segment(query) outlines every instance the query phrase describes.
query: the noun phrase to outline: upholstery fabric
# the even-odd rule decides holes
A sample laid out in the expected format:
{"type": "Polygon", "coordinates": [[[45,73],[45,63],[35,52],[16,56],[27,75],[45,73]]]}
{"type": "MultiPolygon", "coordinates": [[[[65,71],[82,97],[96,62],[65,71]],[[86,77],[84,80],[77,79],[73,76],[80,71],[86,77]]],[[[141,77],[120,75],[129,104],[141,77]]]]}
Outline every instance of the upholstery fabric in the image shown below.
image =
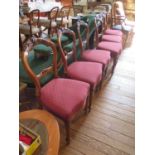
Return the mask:
{"type": "Polygon", "coordinates": [[[105,31],[105,35],[106,34],[112,35],[123,36],[123,33],[119,30],[108,29],[105,31]]]}
{"type": "MultiPolygon", "coordinates": [[[[21,24],[20,23],[19,28],[21,34],[29,35],[30,33],[30,26],[27,24],[21,24]]],[[[40,32],[40,29],[38,27],[32,26],[32,34],[36,34],[40,32]]]]}
{"type": "Polygon", "coordinates": [[[102,64],[93,62],[89,62],[77,61],[78,62],[74,62],[68,66],[68,72],[67,74],[70,78],[86,82],[90,84],[91,84],[92,87],[95,88],[95,86],[99,83],[102,78],[102,64]]]}
{"type": "MultiPolygon", "coordinates": [[[[35,52],[31,51],[28,56],[28,58],[29,64],[33,71],[33,72],[37,74],[41,72],[40,71],[44,69],[45,68],[46,68],[51,65],[52,59],[53,59],[53,55],[51,55],[47,58],[49,59],[36,59],[35,54],[35,52]]],[[[19,76],[22,81],[30,85],[33,85],[33,82],[28,75],[24,68],[21,60],[19,60],[19,76]]],[[[43,85],[48,82],[53,78],[53,74],[49,74],[47,75],[40,80],[41,84],[42,85],[43,85]]]]}
{"type": "Polygon", "coordinates": [[[122,30],[126,32],[131,32],[132,30],[132,26],[126,25],[116,25],[112,26],[112,29],[117,30],[122,30]]]}
{"type": "Polygon", "coordinates": [[[106,41],[115,42],[122,43],[122,37],[121,36],[111,35],[103,35],[102,40],[102,41],[106,41]]]}
{"type": "Polygon", "coordinates": [[[99,49],[108,50],[111,52],[111,56],[114,56],[120,54],[122,49],[122,45],[123,44],[119,43],[112,42],[103,41],[99,43],[97,48],[99,49]]]}
{"type": "Polygon", "coordinates": [[[52,50],[51,49],[51,48],[42,44],[39,44],[37,45],[33,48],[36,54],[37,53],[50,54],[52,50]]]}
{"type": "Polygon", "coordinates": [[[101,63],[103,66],[103,67],[109,63],[111,57],[110,56],[110,52],[105,50],[101,50],[93,49],[94,50],[88,49],[90,50],[87,50],[83,52],[82,53],[82,59],[88,61],[101,63]]]}
{"type": "MultiPolygon", "coordinates": [[[[67,36],[63,35],[62,34],[61,40],[63,44],[65,42],[68,41],[69,38],[67,36]]],[[[52,35],[51,40],[56,43],[58,39],[57,35],[53,36],[52,35]]]]}
{"type": "Polygon", "coordinates": [[[41,88],[41,94],[40,99],[44,106],[50,111],[54,113],[65,120],[69,120],[73,118],[71,117],[76,114],[81,108],[85,106],[86,97],[88,96],[89,90],[90,87],[88,83],[83,82],[75,80],[69,79],[58,78],[54,79],[45,85],[41,88]]]}

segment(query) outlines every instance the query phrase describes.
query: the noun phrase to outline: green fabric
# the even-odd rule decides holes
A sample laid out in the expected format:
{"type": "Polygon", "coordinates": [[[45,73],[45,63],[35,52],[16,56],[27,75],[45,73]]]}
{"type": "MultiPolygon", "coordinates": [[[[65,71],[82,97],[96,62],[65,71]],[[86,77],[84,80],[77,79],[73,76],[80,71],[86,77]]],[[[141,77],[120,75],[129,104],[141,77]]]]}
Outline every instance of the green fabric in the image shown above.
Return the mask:
{"type": "Polygon", "coordinates": [[[50,54],[52,50],[51,47],[45,46],[47,45],[39,44],[35,46],[34,49],[35,52],[40,53],[50,54]]]}
{"type": "MultiPolygon", "coordinates": [[[[67,42],[69,38],[67,36],[63,35],[62,35],[61,39],[62,43],[67,42]]],[[[55,42],[56,43],[58,39],[57,35],[56,35],[52,37],[51,36],[51,41],[55,42]]]]}
{"type": "MultiPolygon", "coordinates": [[[[33,51],[31,52],[30,53],[28,57],[29,63],[29,64],[32,69],[34,72],[34,73],[38,74],[41,70],[51,65],[53,57],[51,54],[46,60],[44,59],[37,59],[36,60],[35,55],[33,51]]],[[[29,77],[25,70],[21,61],[20,59],[19,64],[19,75],[23,82],[33,85],[33,82],[29,77]]],[[[50,74],[49,74],[41,79],[41,85],[43,85],[52,79],[53,77],[52,73],[50,74]]]]}

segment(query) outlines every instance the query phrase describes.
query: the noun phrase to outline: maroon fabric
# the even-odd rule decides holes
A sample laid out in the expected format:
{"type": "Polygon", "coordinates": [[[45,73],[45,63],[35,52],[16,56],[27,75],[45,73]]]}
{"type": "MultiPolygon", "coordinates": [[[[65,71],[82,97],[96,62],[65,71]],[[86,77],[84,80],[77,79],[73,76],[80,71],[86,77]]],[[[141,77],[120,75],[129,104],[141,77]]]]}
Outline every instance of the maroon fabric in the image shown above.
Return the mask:
{"type": "Polygon", "coordinates": [[[123,33],[119,30],[107,29],[105,32],[105,34],[115,35],[119,36],[123,36],[123,33]]]}
{"type": "Polygon", "coordinates": [[[101,41],[98,45],[97,47],[98,49],[109,50],[111,52],[111,56],[115,56],[121,53],[122,48],[122,44],[121,43],[109,42],[105,41],[101,41]]]}
{"type": "Polygon", "coordinates": [[[86,82],[90,84],[91,84],[92,87],[95,88],[97,84],[101,81],[102,77],[102,64],[94,62],[89,62],[77,61],[79,62],[75,62],[69,65],[68,70],[68,76],[71,78],[86,82]]]}
{"type": "Polygon", "coordinates": [[[103,65],[103,69],[109,62],[111,57],[110,54],[110,52],[105,50],[90,49],[85,51],[82,53],[82,59],[88,61],[97,62],[102,64],[103,65]]]}
{"type": "Polygon", "coordinates": [[[83,107],[84,107],[86,102],[85,102],[89,92],[90,86],[88,83],[83,82],[76,80],[60,78],[56,78],[58,79],[54,79],[45,85],[41,88],[41,94],[40,99],[41,101],[44,105],[46,109],[55,114],[59,116],[65,120],[71,120],[74,115],[83,107]]]}
{"type": "Polygon", "coordinates": [[[111,35],[103,35],[102,40],[103,41],[108,41],[115,42],[122,43],[122,37],[121,36],[111,35]]]}

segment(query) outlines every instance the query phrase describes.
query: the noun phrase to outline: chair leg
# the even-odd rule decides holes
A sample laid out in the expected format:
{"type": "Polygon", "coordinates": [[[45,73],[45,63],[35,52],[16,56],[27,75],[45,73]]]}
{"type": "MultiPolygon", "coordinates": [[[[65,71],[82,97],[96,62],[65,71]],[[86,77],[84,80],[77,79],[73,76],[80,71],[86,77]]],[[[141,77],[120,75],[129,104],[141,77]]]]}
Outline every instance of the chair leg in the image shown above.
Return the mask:
{"type": "Polygon", "coordinates": [[[85,114],[87,114],[89,111],[89,106],[90,100],[90,96],[91,95],[87,96],[85,109],[83,110],[85,110],[85,114]]]}
{"type": "Polygon", "coordinates": [[[69,121],[65,121],[66,135],[66,144],[69,145],[70,143],[70,122],[69,121]]]}
{"type": "Polygon", "coordinates": [[[113,74],[118,60],[118,56],[116,56],[115,58],[114,56],[113,62],[114,60],[112,70],[112,76],[113,74]]]}
{"type": "Polygon", "coordinates": [[[91,111],[91,107],[92,103],[93,95],[94,92],[92,88],[90,91],[90,95],[89,108],[89,113],[91,111]]]}

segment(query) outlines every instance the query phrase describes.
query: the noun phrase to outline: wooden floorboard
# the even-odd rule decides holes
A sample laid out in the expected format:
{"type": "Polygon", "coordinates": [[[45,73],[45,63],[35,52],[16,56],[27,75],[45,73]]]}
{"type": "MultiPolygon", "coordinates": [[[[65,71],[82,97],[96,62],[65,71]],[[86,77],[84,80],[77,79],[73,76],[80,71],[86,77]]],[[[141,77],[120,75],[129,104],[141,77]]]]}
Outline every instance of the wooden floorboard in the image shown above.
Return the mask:
{"type": "Polygon", "coordinates": [[[71,141],[70,145],[66,146],[65,141],[64,135],[65,135],[64,127],[62,124],[60,125],[61,133],[61,144],[60,151],[59,155],[134,155],[135,147],[135,77],[134,64],[135,66],[134,55],[135,50],[134,47],[134,40],[132,45],[128,48],[124,49],[120,57],[113,76],[110,81],[104,84],[100,92],[96,93],[93,99],[92,108],[91,112],[86,115],[81,115],[76,121],[71,124],[71,141]]]}

